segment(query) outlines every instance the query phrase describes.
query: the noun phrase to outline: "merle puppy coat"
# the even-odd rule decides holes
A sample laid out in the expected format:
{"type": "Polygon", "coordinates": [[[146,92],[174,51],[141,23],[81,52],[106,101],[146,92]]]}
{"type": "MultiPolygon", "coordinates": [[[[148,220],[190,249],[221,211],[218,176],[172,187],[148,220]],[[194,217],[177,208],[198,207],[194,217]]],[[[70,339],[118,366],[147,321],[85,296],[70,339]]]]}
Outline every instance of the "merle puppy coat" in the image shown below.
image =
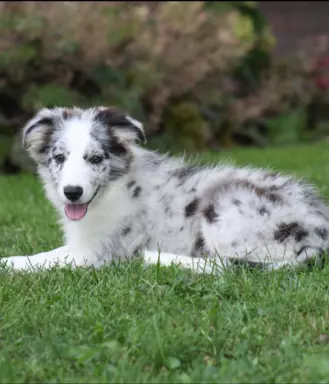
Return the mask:
{"type": "Polygon", "coordinates": [[[144,149],[137,143],[145,141],[143,125],[131,117],[115,108],[99,107],[84,110],[79,108],[66,109],[62,108],[42,109],[23,129],[23,144],[37,164],[39,174],[47,196],[57,210],[65,238],[65,246],[33,256],[16,256],[7,258],[8,265],[15,269],[25,269],[38,266],[48,268],[58,264],[88,265],[97,267],[114,260],[131,259],[141,254],[147,264],[159,262],[167,266],[173,262],[195,270],[210,271],[216,266],[238,261],[275,266],[289,264],[296,265],[324,252],[329,244],[329,208],[310,184],[279,173],[250,167],[238,168],[232,165],[221,163],[211,166],[188,165],[181,160],[144,149]]]}

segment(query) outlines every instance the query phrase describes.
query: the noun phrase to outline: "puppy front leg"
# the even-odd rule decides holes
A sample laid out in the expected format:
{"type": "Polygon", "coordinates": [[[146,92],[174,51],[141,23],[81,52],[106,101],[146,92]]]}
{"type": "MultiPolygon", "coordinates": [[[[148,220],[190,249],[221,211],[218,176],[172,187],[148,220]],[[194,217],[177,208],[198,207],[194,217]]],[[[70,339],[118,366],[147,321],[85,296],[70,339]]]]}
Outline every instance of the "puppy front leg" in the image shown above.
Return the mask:
{"type": "Polygon", "coordinates": [[[82,260],[74,257],[72,253],[69,250],[67,246],[63,246],[47,252],[43,252],[35,255],[29,256],[15,256],[4,258],[0,258],[0,263],[4,263],[8,267],[14,270],[28,270],[49,269],[55,266],[65,266],[69,265],[73,266],[80,266],[84,264],[82,260]]]}

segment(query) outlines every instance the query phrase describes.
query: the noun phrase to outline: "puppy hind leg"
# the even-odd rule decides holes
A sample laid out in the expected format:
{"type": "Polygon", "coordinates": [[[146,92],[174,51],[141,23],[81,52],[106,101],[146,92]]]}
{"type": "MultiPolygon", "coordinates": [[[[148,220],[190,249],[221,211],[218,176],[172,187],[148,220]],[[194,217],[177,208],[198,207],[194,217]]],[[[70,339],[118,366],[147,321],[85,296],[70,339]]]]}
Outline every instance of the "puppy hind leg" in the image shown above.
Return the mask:
{"type": "Polygon", "coordinates": [[[173,264],[183,269],[189,269],[196,273],[203,274],[220,274],[223,270],[224,266],[214,260],[208,258],[194,257],[164,252],[145,250],[143,256],[143,260],[146,265],[154,265],[159,263],[162,266],[170,266],[173,264]]]}

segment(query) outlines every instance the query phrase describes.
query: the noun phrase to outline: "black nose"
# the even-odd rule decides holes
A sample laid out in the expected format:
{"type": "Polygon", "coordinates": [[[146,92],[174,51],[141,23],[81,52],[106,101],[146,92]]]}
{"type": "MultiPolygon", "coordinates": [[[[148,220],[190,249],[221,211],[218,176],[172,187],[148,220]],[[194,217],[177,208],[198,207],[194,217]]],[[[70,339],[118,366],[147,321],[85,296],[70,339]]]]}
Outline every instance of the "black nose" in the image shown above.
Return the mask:
{"type": "Polygon", "coordinates": [[[67,198],[68,199],[73,202],[74,201],[76,201],[82,196],[83,192],[83,188],[79,186],[66,186],[64,189],[64,193],[67,198]]]}

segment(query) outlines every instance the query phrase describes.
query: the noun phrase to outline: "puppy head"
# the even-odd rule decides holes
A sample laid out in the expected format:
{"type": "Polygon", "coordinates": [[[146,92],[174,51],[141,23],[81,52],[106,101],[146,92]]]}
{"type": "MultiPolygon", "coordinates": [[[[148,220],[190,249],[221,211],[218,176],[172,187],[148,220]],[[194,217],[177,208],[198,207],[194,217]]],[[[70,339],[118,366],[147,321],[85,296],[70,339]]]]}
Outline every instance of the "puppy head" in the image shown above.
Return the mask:
{"type": "Polygon", "coordinates": [[[29,121],[23,129],[23,146],[38,165],[39,172],[47,187],[52,189],[51,195],[57,206],[61,206],[70,220],[81,220],[86,214],[90,204],[100,195],[103,190],[129,172],[132,159],[131,146],[138,142],[146,142],[143,126],[140,122],[114,107],[99,107],[86,109],[74,108],[68,109],[64,108],[42,109],[29,121]]]}

